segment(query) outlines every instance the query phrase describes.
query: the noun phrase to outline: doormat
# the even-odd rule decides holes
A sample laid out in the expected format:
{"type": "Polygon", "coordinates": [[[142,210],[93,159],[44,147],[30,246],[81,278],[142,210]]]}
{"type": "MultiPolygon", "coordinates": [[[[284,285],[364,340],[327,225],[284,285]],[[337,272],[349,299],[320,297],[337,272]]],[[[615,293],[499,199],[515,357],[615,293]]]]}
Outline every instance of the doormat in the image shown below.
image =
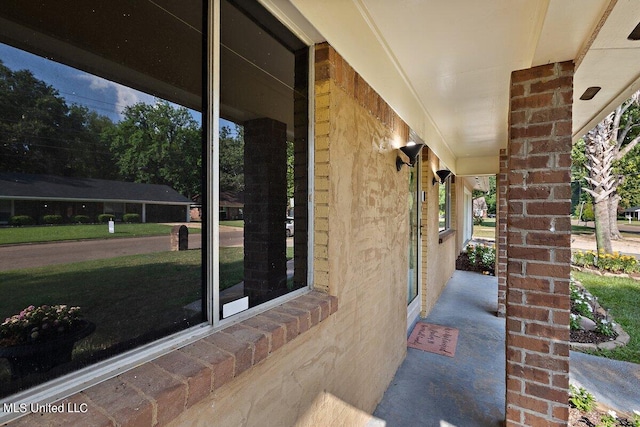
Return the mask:
{"type": "Polygon", "coordinates": [[[458,329],[449,327],[426,323],[418,322],[415,326],[408,340],[408,347],[419,349],[425,351],[450,357],[454,357],[458,338],[458,329]]]}

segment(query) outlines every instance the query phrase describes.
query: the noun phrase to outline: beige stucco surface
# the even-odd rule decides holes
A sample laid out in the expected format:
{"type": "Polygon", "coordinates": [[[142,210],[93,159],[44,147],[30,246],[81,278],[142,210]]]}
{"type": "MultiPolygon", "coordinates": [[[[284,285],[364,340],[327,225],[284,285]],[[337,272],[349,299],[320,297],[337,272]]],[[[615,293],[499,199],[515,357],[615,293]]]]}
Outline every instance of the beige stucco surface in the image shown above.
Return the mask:
{"type": "MultiPolygon", "coordinates": [[[[434,172],[440,168],[439,160],[432,152],[422,154],[422,187],[425,192],[425,201],[422,205],[422,257],[421,261],[422,273],[422,303],[421,316],[425,317],[434,307],[448,280],[452,275],[455,269],[456,249],[456,235],[451,235],[440,243],[440,234],[438,230],[439,218],[439,184],[433,185],[434,172]]],[[[451,199],[452,207],[451,228],[455,230],[463,210],[455,208],[456,204],[458,191],[463,191],[461,185],[453,185],[451,199]]]]}

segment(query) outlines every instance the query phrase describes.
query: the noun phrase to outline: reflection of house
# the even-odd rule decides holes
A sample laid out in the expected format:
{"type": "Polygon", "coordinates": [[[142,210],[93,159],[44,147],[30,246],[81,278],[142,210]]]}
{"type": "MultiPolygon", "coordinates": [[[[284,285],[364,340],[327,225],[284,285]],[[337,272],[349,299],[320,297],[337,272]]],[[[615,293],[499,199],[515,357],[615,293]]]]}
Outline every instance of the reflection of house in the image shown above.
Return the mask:
{"type": "Polygon", "coordinates": [[[10,217],[16,215],[27,215],[39,222],[43,215],[60,215],[67,221],[74,215],[87,215],[93,223],[99,214],[112,214],[120,221],[125,213],[138,213],[142,222],[189,221],[189,208],[191,201],[166,185],[146,184],[86,178],[77,178],[2,172],[0,176],[0,223],[7,223],[10,217]]]}
{"type": "Polygon", "coordinates": [[[242,193],[226,192],[222,192],[220,195],[219,209],[220,211],[220,220],[232,220],[243,219],[244,198],[242,193]]]}
{"type": "Polygon", "coordinates": [[[480,198],[473,199],[473,216],[478,217],[486,217],[488,212],[488,207],[486,202],[485,197],[478,197],[480,198]]]}

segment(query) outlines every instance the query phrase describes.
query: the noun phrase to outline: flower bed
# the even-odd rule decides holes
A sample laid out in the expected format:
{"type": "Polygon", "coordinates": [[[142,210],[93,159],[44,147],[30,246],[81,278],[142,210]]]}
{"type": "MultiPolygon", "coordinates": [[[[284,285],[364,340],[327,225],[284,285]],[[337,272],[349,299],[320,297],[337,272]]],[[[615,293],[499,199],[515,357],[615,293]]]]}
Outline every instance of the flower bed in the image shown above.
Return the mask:
{"type": "Polygon", "coordinates": [[[495,247],[482,244],[478,244],[474,245],[468,245],[466,249],[460,254],[456,261],[456,269],[467,271],[474,271],[492,275],[495,274],[495,264],[496,254],[495,247]]]}
{"type": "Polygon", "coordinates": [[[573,253],[572,261],[574,265],[587,268],[594,268],[598,270],[606,271],[614,273],[624,273],[628,274],[640,272],[640,264],[635,256],[628,255],[624,255],[617,252],[611,253],[605,253],[603,250],[598,253],[591,251],[582,251],[578,250],[573,253]]]}
{"type": "Polygon", "coordinates": [[[78,327],[81,321],[80,307],[69,307],[66,305],[44,305],[37,307],[31,305],[12,317],[6,319],[0,326],[0,346],[8,346],[46,341],[60,335],[66,334],[78,327]]]}
{"type": "Polygon", "coordinates": [[[572,277],[570,285],[571,308],[570,323],[570,339],[572,349],[609,349],[627,344],[629,340],[629,335],[625,333],[619,325],[615,323],[607,311],[600,306],[596,298],[591,295],[579,282],[572,277]]]}
{"type": "Polygon", "coordinates": [[[569,426],[614,427],[640,427],[640,411],[635,410],[630,414],[619,414],[612,410],[604,409],[598,405],[593,395],[583,388],[570,385],[570,394],[569,399],[570,407],[569,426]]]}

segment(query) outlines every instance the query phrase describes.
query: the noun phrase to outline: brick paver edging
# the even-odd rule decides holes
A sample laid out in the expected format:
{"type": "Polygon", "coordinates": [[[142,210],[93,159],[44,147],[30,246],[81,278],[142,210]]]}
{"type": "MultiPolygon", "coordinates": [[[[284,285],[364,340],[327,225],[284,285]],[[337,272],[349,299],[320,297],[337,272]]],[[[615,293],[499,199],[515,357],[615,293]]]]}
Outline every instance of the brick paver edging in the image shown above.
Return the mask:
{"type": "Polygon", "coordinates": [[[108,380],[93,386],[62,401],[65,407],[85,408],[85,412],[39,413],[31,414],[9,423],[10,427],[41,425],[40,426],[148,426],[165,425],[196,403],[265,359],[285,344],[319,324],[338,310],[338,298],[321,292],[313,291],[293,300],[217,332],[108,380]]]}

